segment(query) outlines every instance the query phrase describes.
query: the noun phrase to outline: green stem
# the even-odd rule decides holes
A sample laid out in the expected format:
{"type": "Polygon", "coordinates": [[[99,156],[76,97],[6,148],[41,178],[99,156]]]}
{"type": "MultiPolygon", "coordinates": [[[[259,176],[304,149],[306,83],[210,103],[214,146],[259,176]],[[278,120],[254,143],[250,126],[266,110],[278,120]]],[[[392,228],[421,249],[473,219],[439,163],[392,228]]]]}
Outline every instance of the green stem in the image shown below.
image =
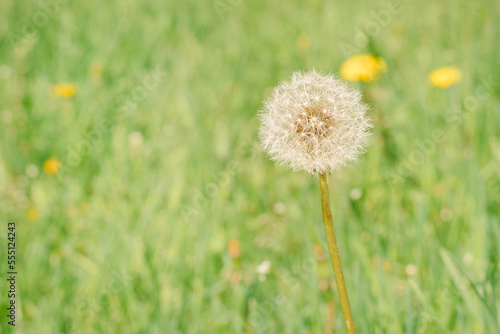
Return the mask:
{"type": "Polygon", "coordinates": [[[345,323],[346,333],[351,334],[355,334],[355,330],[351,310],[344,278],[339,254],[333,226],[329,195],[327,175],[323,174],[320,174],[321,197],[323,221],[333,270],[340,301],[342,311],[345,323]]]}

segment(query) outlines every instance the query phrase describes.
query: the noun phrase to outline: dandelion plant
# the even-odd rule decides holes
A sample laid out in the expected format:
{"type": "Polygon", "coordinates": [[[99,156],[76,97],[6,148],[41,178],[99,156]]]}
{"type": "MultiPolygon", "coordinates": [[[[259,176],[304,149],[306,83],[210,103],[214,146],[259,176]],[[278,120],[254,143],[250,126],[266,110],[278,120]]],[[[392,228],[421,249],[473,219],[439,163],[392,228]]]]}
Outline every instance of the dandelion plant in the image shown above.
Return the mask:
{"type": "Polygon", "coordinates": [[[334,231],[330,206],[327,174],[355,160],[364,150],[371,125],[366,115],[368,108],[361,100],[361,93],[333,75],[323,75],[315,71],[305,73],[298,72],[293,75],[291,81],[283,82],[276,88],[272,97],[264,103],[264,109],[260,112],[261,122],[259,133],[264,148],[272,160],[289,166],[294,170],[303,170],[312,175],[318,174],[320,181],[322,212],[324,226],[332,265],[347,333],[355,333],[354,325],[334,231]]]}

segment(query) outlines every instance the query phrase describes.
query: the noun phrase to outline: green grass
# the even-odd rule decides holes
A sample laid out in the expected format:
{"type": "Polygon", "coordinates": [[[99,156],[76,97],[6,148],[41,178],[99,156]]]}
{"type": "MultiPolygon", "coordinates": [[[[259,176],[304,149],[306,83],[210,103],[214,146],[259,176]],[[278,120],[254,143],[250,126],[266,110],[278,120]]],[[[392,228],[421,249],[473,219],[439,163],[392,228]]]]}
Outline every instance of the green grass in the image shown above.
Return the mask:
{"type": "MultiPolygon", "coordinates": [[[[221,19],[211,1],[68,1],[55,7],[31,39],[18,39],[26,23],[41,12],[38,3],[5,0],[0,3],[0,142],[1,222],[0,333],[324,333],[330,321],[335,333],[343,333],[343,323],[336,291],[332,290],[333,276],[328,260],[316,257],[315,243],[327,250],[321,219],[319,179],[272,164],[257,145],[257,111],[276,85],[296,71],[310,69],[337,72],[346,57],[340,45],[352,45],[358,31],[374,20],[371,11],[387,10],[389,2],[255,1],[232,1],[221,19]],[[6,242],[8,220],[17,222],[17,322],[15,330],[7,325],[6,242]],[[60,99],[50,94],[53,83],[77,82],[79,91],[73,99],[60,99]],[[43,162],[51,156],[60,159],[65,167],[55,176],[43,172],[43,162]],[[242,249],[241,259],[234,261],[227,251],[229,239],[239,239],[242,249]],[[143,90],[145,79],[154,69],[165,73],[157,84],[143,90]],[[272,263],[265,280],[260,280],[255,268],[266,259],[272,263]],[[303,50],[296,45],[299,34],[310,36],[310,46],[303,50]],[[91,76],[91,67],[103,66],[102,77],[91,76]],[[36,165],[40,174],[32,177],[25,171],[36,165]],[[30,207],[39,213],[38,219],[27,218],[30,207]],[[124,101],[138,102],[124,114],[124,101]],[[80,152],[80,160],[69,154],[67,150],[80,152]]],[[[389,69],[377,82],[361,84],[375,127],[370,145],[359,163],[332,174],[331,193],[333,216],[355,323],[359,333],[499,333],[500,303],[500,121],[499,2],[490,1],[425,1],[407,1],[358,51],[384,57],[389,69]],[[447,64],[460,68],[463,81],[445,90],[428,85],[428,72],[447,64]],[[427,154],[418,153],[420,143],[431,147],[427,154]],[[441,131],[440,140],[432,140],[435,130],[441,131]]]]}

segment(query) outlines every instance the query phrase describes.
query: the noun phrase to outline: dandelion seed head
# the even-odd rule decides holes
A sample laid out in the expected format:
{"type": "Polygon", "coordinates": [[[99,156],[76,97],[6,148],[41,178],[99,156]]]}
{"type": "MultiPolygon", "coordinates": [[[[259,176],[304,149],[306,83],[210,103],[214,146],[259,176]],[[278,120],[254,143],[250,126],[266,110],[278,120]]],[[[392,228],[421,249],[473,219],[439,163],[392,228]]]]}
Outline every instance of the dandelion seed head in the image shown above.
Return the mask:
{"type": "Polygon", "coordinates": [[[311,174],[317,172],[322,173],[339,168],[355,160],[364,149],[371,124],[366,115],[368,108],[361,100],[361,93],[333,75],[323,75],[315,71],[305,73],[299,72],[293,74],[291,81],[281,83],[275,90],[273,96],[264,103],[263,109],[260,113],[261,123],[259,134],[264,148],[272,160],[285,164],[296,170],[304,170],[311,174]]]}

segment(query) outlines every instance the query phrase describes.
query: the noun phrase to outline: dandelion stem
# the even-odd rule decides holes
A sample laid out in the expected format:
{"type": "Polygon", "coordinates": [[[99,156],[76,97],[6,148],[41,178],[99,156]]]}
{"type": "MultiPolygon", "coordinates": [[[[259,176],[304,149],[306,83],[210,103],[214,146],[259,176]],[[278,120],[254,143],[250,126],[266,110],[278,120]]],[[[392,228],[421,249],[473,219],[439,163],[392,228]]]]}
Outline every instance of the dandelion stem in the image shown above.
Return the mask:
{"type": "Polygon", "coordinates": [[[321,202],[322,204],[322,212],[323,220],[330,256],[337,288],[340,300],[341,307],[345,323],[346,333],[351,334],[355,334],[355,330],[351,310],[344,278],[336,240],[333,225],[330,205],[328,184],[327,175],[320,173],[321,202]]]}

